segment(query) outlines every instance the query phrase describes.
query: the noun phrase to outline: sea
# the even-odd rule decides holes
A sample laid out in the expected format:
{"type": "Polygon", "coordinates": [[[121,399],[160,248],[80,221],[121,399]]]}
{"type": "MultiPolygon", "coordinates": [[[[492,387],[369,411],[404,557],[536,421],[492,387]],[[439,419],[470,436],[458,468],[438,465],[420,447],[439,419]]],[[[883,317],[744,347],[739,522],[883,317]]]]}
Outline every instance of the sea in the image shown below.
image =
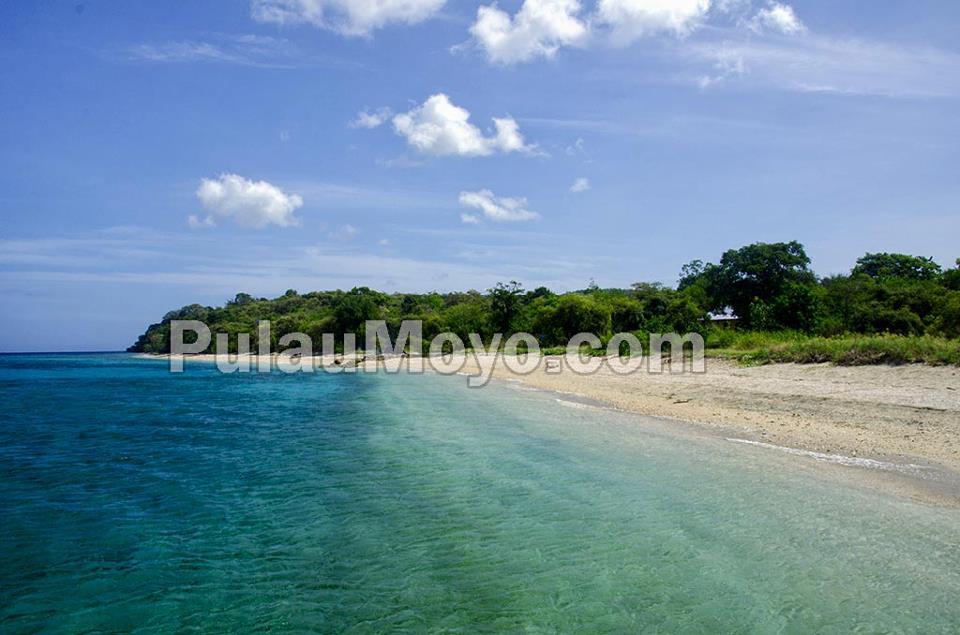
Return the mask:
{"type": "Polygon", "coordinates": [[[126,354],[31,354],[0,357],[0,632],[260,632],[807,633],[956,633],[960,628],[960,510],[864,486],[841,475],[874,468],[867,464],[828,465],[815,458],[690,431],[679,423],[619,412],[504,381],[470,389],[464,376],[369,373],[222,374],[210,363],[188,362],[184,374],[171,373],[165,361],[126,354]]]}

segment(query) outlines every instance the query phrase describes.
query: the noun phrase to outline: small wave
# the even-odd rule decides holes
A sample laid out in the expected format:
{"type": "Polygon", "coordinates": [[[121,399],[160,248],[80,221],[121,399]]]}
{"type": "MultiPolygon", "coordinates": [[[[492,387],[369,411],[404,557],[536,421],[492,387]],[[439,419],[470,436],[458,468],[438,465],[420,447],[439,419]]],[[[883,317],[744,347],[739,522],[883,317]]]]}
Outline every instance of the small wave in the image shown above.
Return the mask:
{"type": "Polygon", "coordinates": [[[520,382],[515,382],[512,381],[504,384],[504,385],[511,390],[521,392],[542,392],[541,390],[535,387],[528,386],[520,382]]]}
{"type": "Polygon", "coordinates": [[[915,464],[900,464],[872,459],[831,454],[804,450],[746,439],[728,437],[726,440],[733,442],[746,444],[776,450],[790,454],[812,458],[818,460],[843,465],[883,470],[915,473],[924,470],[930,469],[929,467],[915,464]]]}
{"type": "Polygon", "coordinates": [[[555,398],[555,401],[559,404],[563,406],[578,409],[593,410],[598,407],[587,404],[579,402],[566,400],[565,399],[555,398]]]}

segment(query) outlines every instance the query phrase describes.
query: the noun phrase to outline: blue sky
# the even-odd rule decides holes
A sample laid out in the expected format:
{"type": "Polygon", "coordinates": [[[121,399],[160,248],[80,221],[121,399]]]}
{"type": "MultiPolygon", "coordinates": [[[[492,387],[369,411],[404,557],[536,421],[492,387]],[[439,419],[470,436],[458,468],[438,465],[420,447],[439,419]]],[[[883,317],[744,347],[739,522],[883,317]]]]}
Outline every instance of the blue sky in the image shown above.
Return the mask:
{"type": "Polygon", "coordinates": [[[0,294],[5,322],[0,351],[120,349],[169,309],[193,302],[220,304],[240,291],[261,295],[365,285],[388,291],[483,289],[508,278],[565,291],[587,285],[624,286],[639,280],[674,283],[681,264],[692,259],[716,260],[723,250],[756,241],[801,240],[820,275],[845,271],[866,251],[901,251],[934,257],[945,266],[960,255],[960,143],[960,3],[707,0],[544,0],[485,2],[443,0],[264,0],[251,3],[23,2],[0,5],[0,294]]]}

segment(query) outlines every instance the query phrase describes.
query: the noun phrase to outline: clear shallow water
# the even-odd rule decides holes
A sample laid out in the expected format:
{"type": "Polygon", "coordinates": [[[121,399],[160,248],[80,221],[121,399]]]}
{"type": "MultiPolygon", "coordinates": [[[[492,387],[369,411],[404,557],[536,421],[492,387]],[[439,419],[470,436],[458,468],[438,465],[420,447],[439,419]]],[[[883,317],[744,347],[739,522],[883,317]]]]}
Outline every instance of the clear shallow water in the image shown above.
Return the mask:
{"type": "Polygon", "coordinates": [[[953,632],[960,621],[960,512],[915,504],[818,479],[807,460],[715,439],[679,435],[653,420],[561,403],[552,395],[501,385],[470,391],[461,377],[340,375],[221,375],[205,364],[190,365],[185,375],[169,375],[164,363],[121,355],[0,357],[0,631],[51,630],[321,630],[325,631],[458,630],[761,632],[953,632]]]}

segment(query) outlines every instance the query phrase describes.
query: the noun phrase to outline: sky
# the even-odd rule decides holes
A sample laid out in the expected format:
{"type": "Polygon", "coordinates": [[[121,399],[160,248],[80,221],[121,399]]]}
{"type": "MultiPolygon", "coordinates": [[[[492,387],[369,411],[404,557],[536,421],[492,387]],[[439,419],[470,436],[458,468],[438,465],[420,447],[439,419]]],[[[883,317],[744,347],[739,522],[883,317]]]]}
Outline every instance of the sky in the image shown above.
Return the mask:
{"type": "Polygon", "coordinates": [[[392,293],[484,289],[507,279],[560,291],[652,281],[675,284],[681,265],[693,259],[716,261],[725,250],[756,242],[800,240],[819,275],[846,272],[864,252],[895,251],[930,256],[947,266],[960,256],[960,4],[954,1],[580,0],[272,0],[200,2],[5,2],[0,10],[0,351],[123,349],[169,310],[191,303],[219,305],[239,292],[274,298],[290,288],[303,292],[365,285],[392,293]]]}

